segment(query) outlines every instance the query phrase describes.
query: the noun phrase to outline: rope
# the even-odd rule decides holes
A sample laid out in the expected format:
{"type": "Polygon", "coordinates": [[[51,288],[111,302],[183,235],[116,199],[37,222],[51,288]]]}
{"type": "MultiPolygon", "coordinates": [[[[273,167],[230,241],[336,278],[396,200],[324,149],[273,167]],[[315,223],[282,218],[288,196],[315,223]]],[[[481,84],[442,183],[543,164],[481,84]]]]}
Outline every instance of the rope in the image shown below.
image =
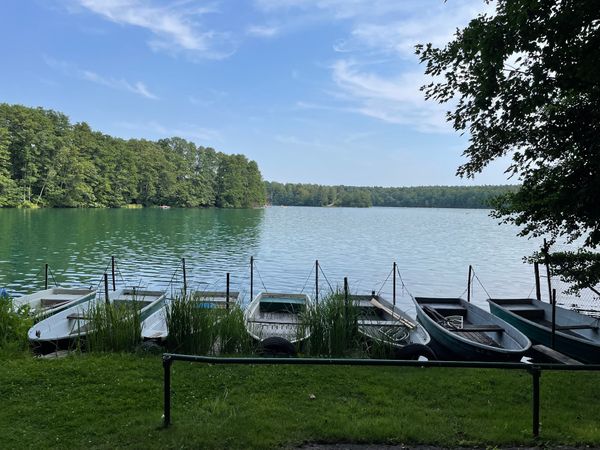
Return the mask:
{"type": "Polygon", "coordinates": [[[54,282],[55,286],[59,287],[58,286],[58,284],[55,278],[51,268],[52,267],[48,266],[49,271],[52,278],[54,282]]]}
{"type": "Polygon", "coordinates": [[[377,294],[378,295],[380,294],[383,288],[389,279],[393,272],[393,267],[392,270],[391,270],[382,284],[377,294]]]}
{"type": "Polygon", "coordinates": [[[310,277],[311,277],[313,269],[316,265],[316,262],[311,268],[311,269],[304,283],[303,287],[300,292],[301,293],[303,293],[306,286],[310,277]]]}
{"type": "Polygon", "coordinates": [[[321,264],[319,264],[319,268],[329,287],[332,294],[334,293],[334,290],[332,286],[327,277],[323,271],[321,264]]]}
{"type": "MultiPolygon", "coordinates": [[[[254,263],[254,268],[258,275],[262,285],[265,292],[269,292],[268,291],[265,285],[261,275],[256,264],[255,264],[254,263]]],[[[256,263],[256,259],[254,259],[254,262],[256,263]]]]}
{"type": "Polygon", "coordinates": [[[396,265],[396,270],[401,282],[402,290],[407,292],[408,294],[412,296],[412,295],[405,284],[401,275],[398,265],[396,265]]]}
{"type": "Polygon", "coordinates": [[[473,275],[476,280],[477,278],[477,280],[482,288],[486,294],[488,298],[492,298],[492,297],[486,289],[482,282],[480,280],[478,276],[476,275],[474,269],[473,271],[473,275]]]}

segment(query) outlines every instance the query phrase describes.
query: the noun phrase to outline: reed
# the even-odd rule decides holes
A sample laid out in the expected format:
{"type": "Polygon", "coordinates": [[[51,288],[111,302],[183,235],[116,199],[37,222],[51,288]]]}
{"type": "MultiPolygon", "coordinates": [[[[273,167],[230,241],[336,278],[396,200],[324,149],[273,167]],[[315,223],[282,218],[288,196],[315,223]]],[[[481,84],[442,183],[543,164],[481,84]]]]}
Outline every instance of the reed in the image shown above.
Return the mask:
{"type": "Polygon", "coordinates": [[[130,302],[104,303],[99,301],[89,308],[86,314],[88,318],[88,320],[85,326],[88,331],[85,341],[85,347],[88,351],[99,352],[106,352],[110,351],[123,352],[132,352],[136,350],[141,343],[141,302],[134,301],[130,302]]]}
{"type": "Polygon", "coordinates": [[[14,304],[12,298],[6,295],[0,295],[0,348],[3,349],[11,347],[15,349],[22,350],[28,347],[27,331],[33,324],[33,320],[31,317],[28,306],[20,307],[17,308],[14,304]]]}
{"type": "Polygon", "coordinates": [[[320,356],[339,357],[353,355],[360,351],[360,341],[358,331],[358,321],[359,311],[351,296],[346,300],[343,294],[338,291],[322,299],[319,303],[309,306],[300,316],[299,336],[308,328],[310,332],[310,336],[305,343],[304,352],[312,356],[320,356]]]}

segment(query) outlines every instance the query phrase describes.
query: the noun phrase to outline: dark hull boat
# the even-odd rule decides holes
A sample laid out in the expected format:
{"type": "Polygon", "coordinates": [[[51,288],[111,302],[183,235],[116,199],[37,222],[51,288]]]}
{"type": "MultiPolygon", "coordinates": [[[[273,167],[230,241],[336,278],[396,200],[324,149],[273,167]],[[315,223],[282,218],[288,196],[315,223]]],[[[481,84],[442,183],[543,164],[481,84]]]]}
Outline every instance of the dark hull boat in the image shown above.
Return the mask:
{"type": "MultiPolygon", "coordinates": [[[[564,308],[556,307],[555,318],[556,327],[554,349],[577,360],[587,363],[600,363],[600,319],[587,316],[564,308]]],[[[517,328],[531,339],[534,343],[552,347],[552,305],[533,299],[487,299],[492,313],[517,328]]]]}
{"type": "Polygon", "coordinates": [[[440,345],[461,359],[476,361],[518,361],[531,346],[530,340],[522,333],[514,327],[486,311],[460,298],[438,298],[414,297],[414,302],[416,306],[417,317],[433,339],[440,345]]]}

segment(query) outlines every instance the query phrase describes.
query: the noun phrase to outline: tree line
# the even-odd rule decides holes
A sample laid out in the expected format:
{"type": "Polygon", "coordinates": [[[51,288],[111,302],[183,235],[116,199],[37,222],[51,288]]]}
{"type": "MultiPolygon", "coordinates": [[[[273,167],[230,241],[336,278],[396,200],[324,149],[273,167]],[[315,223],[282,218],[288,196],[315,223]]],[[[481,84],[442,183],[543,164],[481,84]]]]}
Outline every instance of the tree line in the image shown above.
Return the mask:
{"type": "Polygon", "coordinates": [[[411,187],[365,187],[343,186],[326,186],[314,184],[300,184],[269,182],[265,182],[268,202],[273,205],[296,206],[330,206],[363,207],[377,206],[388,207],[429,207],[452,208],[489,208],[492,200],[497,197],[518,190],[518,186],[505,185],[495,186],[433,186],[411,187]]]}
{"type": "Polygon", "coordinates": [[[266,203],[265,189],[258,165],[241,154],[225,154],[208,147],[202,147],[178,137],[153,141],[142,139],[121,139],[92,130],[86,122],[71,124],[68,117],[60,112],[39,108],[31,108],[18,105],[0,104],[0,207],[30,206],[57,207],[118,207],[130,204],[193,207],[218,207],[235,208],[261,206],[266,203]]]}

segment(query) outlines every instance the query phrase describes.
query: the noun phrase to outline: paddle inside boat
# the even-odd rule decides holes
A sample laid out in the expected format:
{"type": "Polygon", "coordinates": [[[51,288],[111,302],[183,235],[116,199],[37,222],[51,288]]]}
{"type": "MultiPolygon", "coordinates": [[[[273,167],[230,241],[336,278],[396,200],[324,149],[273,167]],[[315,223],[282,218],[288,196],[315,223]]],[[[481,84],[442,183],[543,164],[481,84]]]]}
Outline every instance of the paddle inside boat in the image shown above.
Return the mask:
{"type": "Polygon", "coordinates": [[[96,290],[91,289],[54,287],[16,298],[12,301],[15,307],[28,306],[32,315],[38,318],[50,315],[75,305],[86,302],[92,299],[96,296],[96,290]]]}

